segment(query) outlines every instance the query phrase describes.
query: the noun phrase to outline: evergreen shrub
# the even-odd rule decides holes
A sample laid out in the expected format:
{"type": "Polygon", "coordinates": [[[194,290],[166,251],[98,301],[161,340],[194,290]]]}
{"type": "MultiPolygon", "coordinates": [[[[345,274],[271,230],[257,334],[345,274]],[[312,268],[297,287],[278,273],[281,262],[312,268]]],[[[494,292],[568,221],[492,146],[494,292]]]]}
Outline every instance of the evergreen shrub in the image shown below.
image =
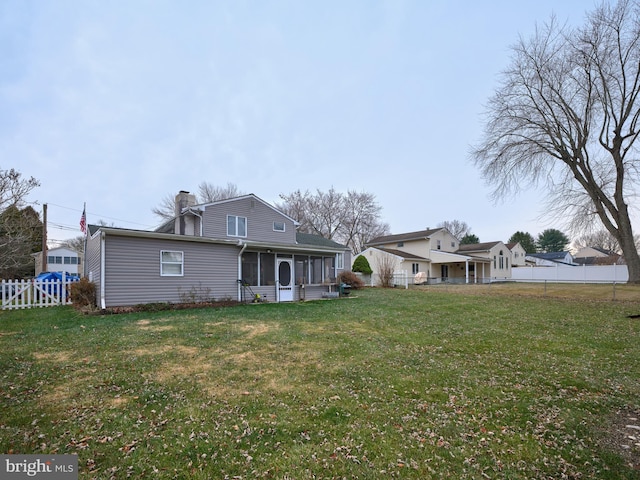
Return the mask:
{"type": "Polygon", "coordinates": [[[368,275],[372,275],[373,271],[366,257],[362,255],[358,255],[354,261],[352,268],[352,272],[359,272],[368,275]]]}

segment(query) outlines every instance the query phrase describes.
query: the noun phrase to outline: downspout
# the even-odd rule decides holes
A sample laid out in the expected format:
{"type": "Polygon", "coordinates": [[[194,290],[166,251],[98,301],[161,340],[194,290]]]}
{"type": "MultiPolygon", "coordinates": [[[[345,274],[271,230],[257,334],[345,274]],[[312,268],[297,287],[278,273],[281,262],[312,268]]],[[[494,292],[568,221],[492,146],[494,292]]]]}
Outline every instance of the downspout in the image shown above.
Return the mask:
{"type": "Polygon", "coordinates": [[[106,250],[106,236],[104,232],[101,232],[100,243],[100,305],[102,309],[106,309],[105,286],[105,268],[106,260],[105,262],[106,250]]]}
{"type": "Polygon", "coordinates": [[[200,220],[199,225],[200,235],[198,236],[202,237],[203,235],[203,220],[201,215],[197,213],[193,210],[191,210],[193,214],[199,218],[200,220]]]}
{"type": "MultiPolygon", "coordinates": [[[[246,248],[247,248],[247,244],[242,241],[243,240],[238,240],[238,246],[242,246],[238,254],[238,276],[237,274],[238,280],[244,280],[242,278],[242,255],[246,248]]],[[[237,282],[237,296],[238,300],[241,300],[241,295],[242,281],[237,282]]]]}

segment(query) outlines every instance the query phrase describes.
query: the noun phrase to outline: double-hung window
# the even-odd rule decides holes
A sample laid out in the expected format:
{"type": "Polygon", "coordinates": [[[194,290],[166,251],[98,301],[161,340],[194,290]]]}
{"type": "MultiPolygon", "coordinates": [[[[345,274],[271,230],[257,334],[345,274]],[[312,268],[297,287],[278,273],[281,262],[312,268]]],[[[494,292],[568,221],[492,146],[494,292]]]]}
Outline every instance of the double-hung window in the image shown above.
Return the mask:
{"type": "Polygon", "coordinates": [[[245,217],[231,215],[227,215],[227,235],[237,237],[247,237],[247,218],[245,217]]]}
{"type": "Polygon", "coordinates": [[[184,259],[184,255],[182,251],[168,251],[162,250],[160,256],[161,276],[183,276],[184,268],[183,270],[184,259]]]}

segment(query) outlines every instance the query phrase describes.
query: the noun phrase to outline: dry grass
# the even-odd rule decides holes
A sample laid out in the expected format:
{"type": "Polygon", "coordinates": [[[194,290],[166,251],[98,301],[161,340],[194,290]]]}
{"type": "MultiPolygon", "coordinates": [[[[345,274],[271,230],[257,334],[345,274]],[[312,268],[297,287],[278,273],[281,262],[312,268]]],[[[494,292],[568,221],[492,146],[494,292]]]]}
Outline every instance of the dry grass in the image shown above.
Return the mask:
{"type": "Polygon", "coordinates": [[[417,287],[409,289],[366,289],[341,300],[182,311],[82,317],[67,308],[14,312],[2,316],[0,323],[0,414],[0,451],[22,453],[77,453],[81,479],[158,478],[284,478],[547,479],[639,479],[640,451],[621,434],[630,418],[640,418],[640,321],[629,317],[640,311],[640,288],[616,286],[617,301],[611,301],[612,286],[593,285],[527,285],[490,285],[417,287]]]}
{"type": "Polygon", "coordinates": [[[619,301],[640,302],[640,285],[618,284],[576,284],[547,282],[535,283],[505,282],[501,283],[470,285],[461,285],[451,284],[424,286],[414,286],[410,288],[431,291],[443,291],[449,293],[468,295],[496,295],[538,297],[578,300],[600,300],[605,301],[614,300],[619,301]]]}

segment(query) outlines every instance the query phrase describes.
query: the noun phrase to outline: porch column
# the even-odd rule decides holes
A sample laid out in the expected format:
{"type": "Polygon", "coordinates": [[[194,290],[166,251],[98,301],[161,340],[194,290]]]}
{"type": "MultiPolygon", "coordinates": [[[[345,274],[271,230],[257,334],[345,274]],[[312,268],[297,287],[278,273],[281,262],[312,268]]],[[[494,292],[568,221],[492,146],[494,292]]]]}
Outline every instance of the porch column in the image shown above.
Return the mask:
{"type": "Polygon", "coordinates": [[[466,279],[465,283],[468,284],[469,282],[469,261],[467,258],[465,261],[465,279],[466,279]]]}

